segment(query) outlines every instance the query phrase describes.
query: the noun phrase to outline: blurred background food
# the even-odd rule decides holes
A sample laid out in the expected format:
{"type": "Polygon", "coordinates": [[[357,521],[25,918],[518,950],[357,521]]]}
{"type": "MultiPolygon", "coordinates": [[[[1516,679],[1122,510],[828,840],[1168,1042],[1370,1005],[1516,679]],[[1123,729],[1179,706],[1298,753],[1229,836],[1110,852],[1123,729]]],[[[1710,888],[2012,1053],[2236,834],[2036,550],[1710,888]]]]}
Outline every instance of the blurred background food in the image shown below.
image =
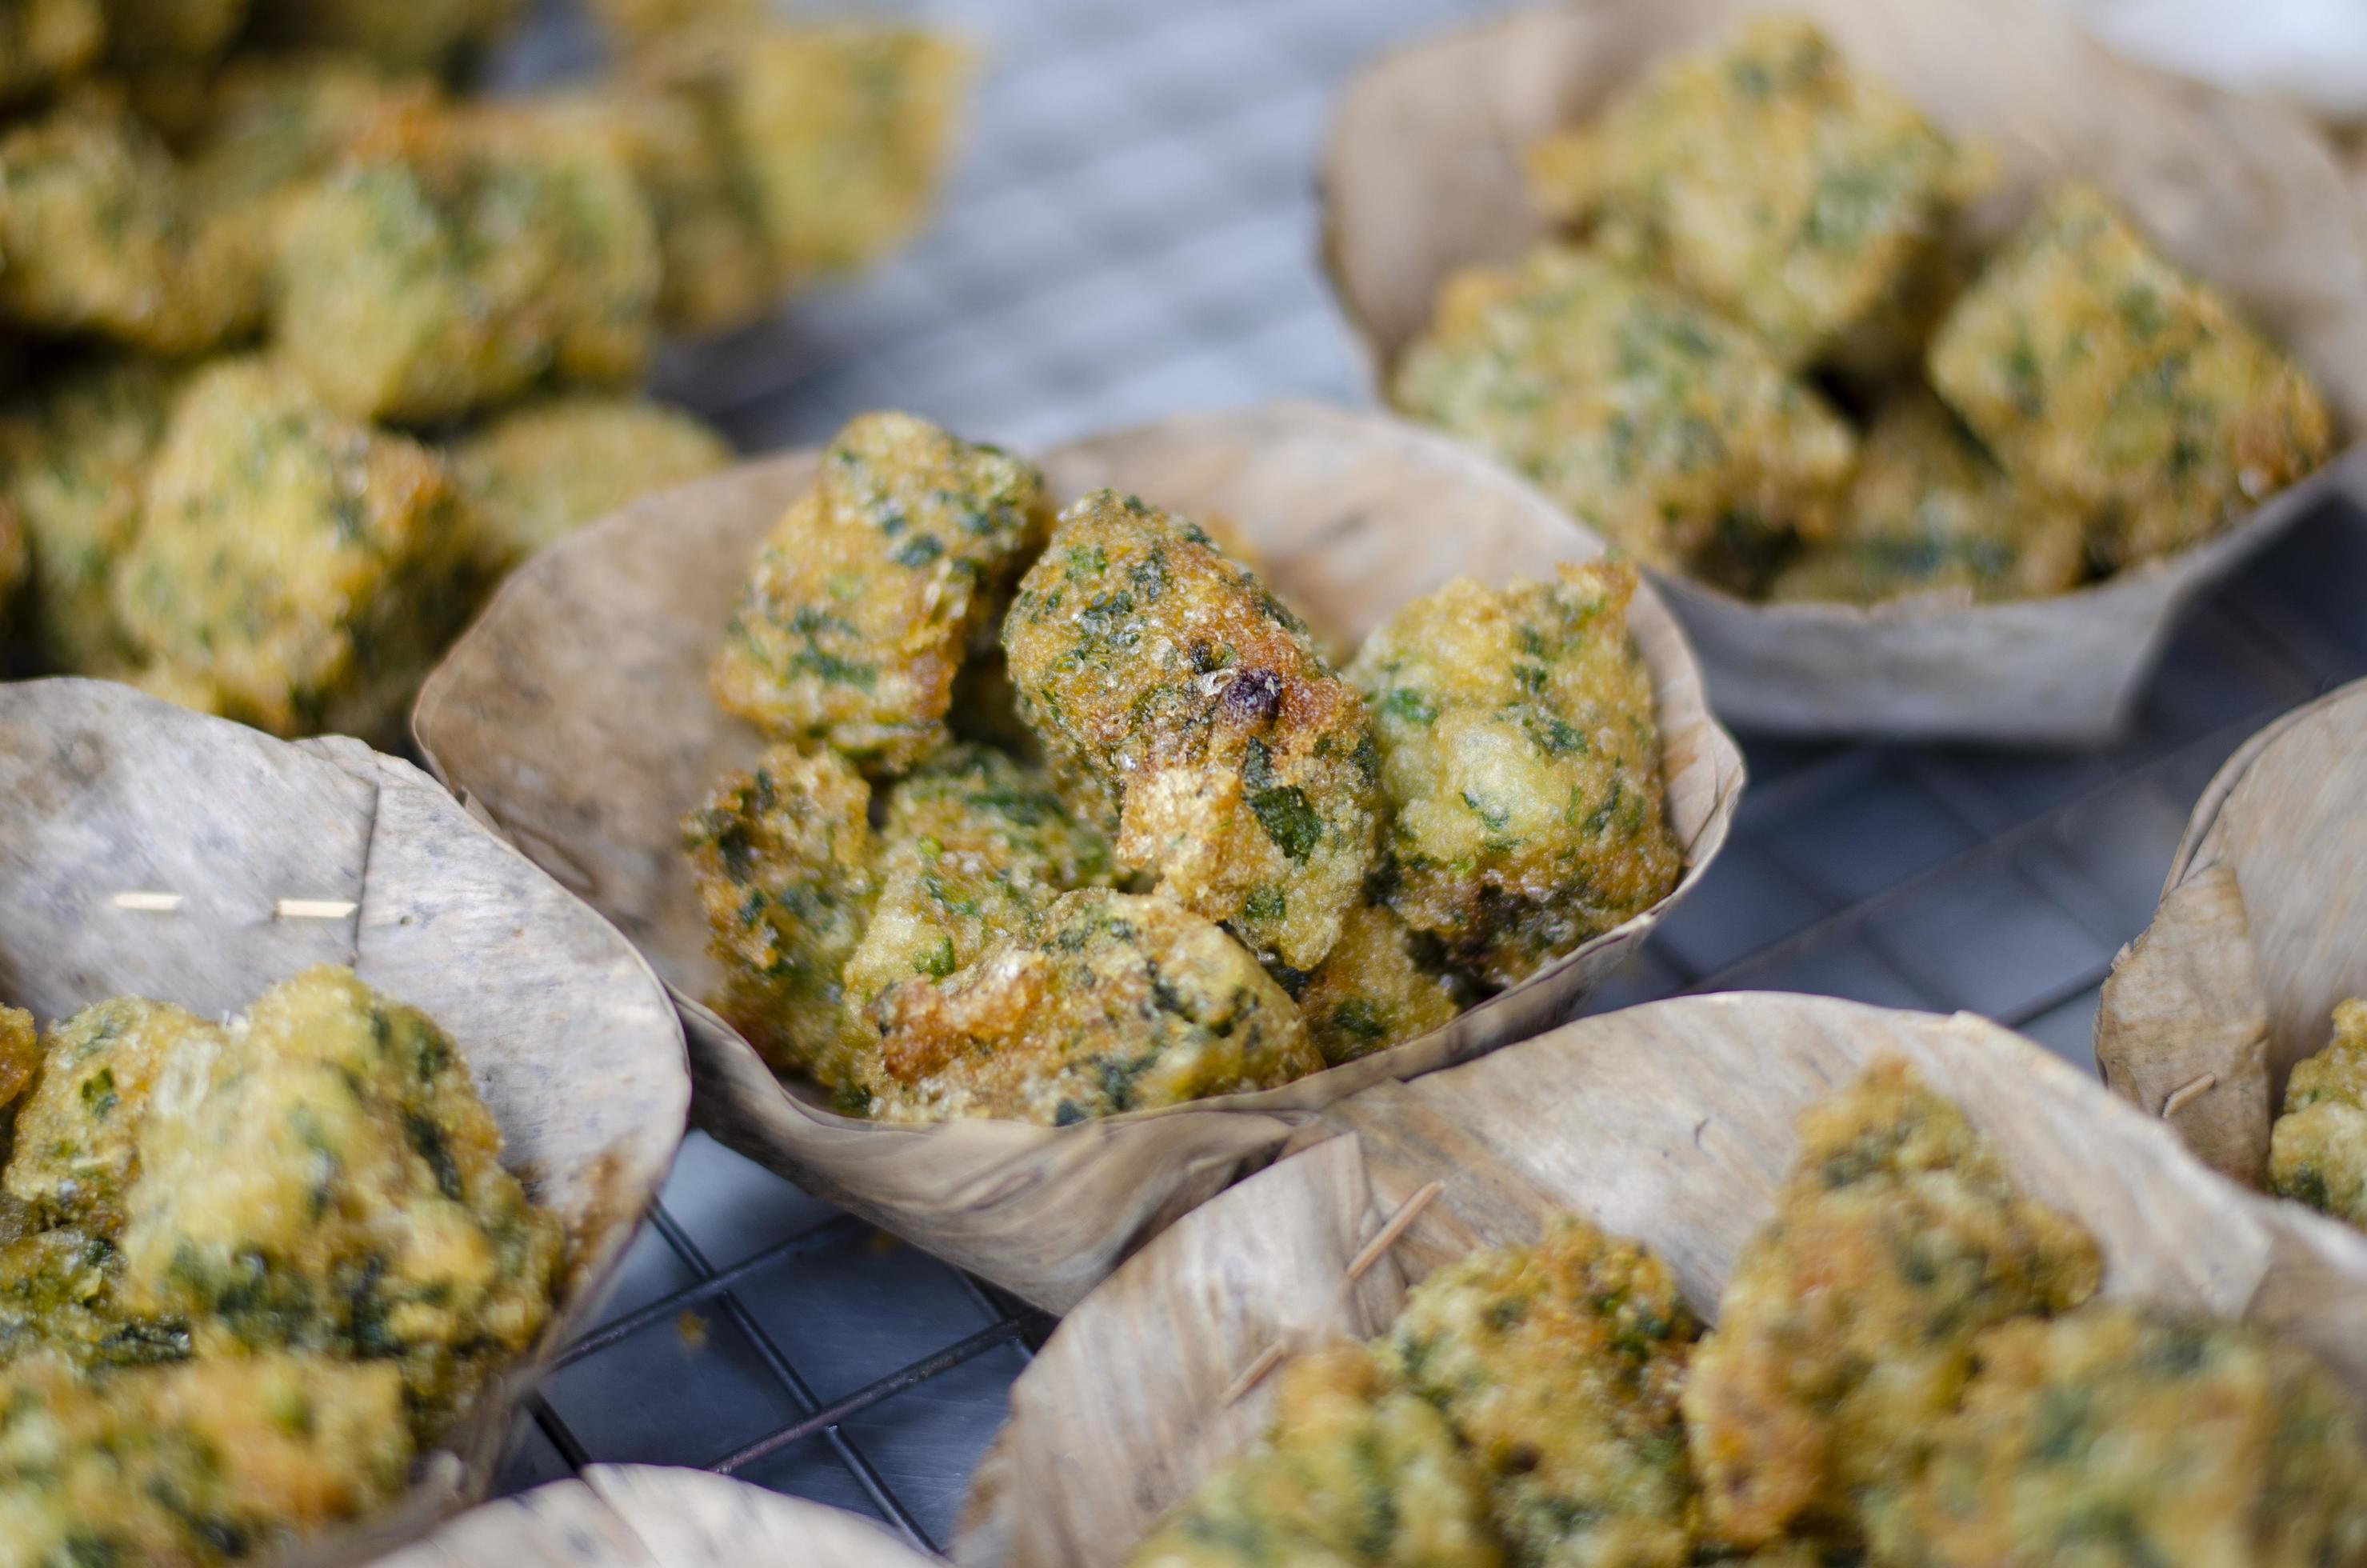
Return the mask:
{"type": "Polygon", "coordinates": [[[500,575],[542,546],[641,493],[723,466],[730,446],[694,417],[638,394],[662,341],[746,327],[805,289],[874,263],[921,226],[949,156],[972,60],[967,46],[922,28],[855,20],[785,21],[736,0],[608,0],[594,6],[606,49],[596,73],[529,93],[482,91],[482,64],[527,9],[514,0],[30,0],[0,17],[0,577],[16,672],[115,676],[279,733],[394,733],[415,682],[500,575]]]}

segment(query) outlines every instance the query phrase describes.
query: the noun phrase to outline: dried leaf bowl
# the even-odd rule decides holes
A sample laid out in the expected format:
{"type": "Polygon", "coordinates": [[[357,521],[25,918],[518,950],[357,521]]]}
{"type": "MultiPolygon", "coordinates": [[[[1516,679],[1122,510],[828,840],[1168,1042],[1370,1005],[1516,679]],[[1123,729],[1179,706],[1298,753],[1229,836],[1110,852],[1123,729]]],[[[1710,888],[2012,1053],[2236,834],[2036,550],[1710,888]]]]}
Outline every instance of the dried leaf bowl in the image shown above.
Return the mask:
{"type": "MultiPolygon", "coordinates": [[[[715,977],[675,824],[718,773],[755,755],[759,735],[708,701],[704,672],[756,542],[810,478],[812,453],[767,460],[635,506],[548,552],[518,574],[426,686],[414,727],[430,766],[478,812],[634,938],[674,992],[689,1026],[700,1123],[733,1146],[855,1211],[1043,1305],[1065,1309],[1149,1233],[1268,1158],[1299,1119],[1365,1084],[1430,1071],[1550,1028],[1650,929],[1667,906],[1646,913],[1430,1036],[1281,1088],[1057,1129],[979,1119],[915,1130],[844,1119],[773,1075],[751,1046],[700,1004],[715,977]]],[[[1042,457],[1056,500],[1112,484],[1185,515],[1221,516],[1256,552],[1281,594],[1351,646],[1398,604],[1461,574],[1493,581],[1601,553],[1530,489],[1440,438],[1383,416],[1301,405],[1273,406],[1177,420],[1080,442],[1042,457]]],[[[1655,684],[1671,823],[1688,862],[1678,897],[1696,883],[1723,842],[1743,782],[1738,752],[1707,712],[1683,634],[1656,597],[1639,593],[1630,622],[1655,684]]]]}

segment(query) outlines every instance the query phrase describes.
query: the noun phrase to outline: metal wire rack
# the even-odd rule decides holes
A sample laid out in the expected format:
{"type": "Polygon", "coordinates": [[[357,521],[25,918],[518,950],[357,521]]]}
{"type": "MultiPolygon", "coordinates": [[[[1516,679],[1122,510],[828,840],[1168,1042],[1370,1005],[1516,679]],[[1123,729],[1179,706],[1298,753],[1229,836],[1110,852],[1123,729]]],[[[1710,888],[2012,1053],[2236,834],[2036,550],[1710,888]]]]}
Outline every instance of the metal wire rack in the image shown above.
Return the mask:
{"type": "MultiPolygon", "coordinates": [[[[1354,360],[1317,273],[1312,159],[1332,90],[1370,53],[1503,7],[1502,0],[1203,0],[1161,7],[1119,0],[928,0],[872,8],[926,17],[975,36],[990,52],[964,161],[944,213],[922,244],[858,284],[809,298],[765,328],[670,354],[660,390],[708,413],[750,450],[813,440],[865,407],[907,406],[962,431],[1027,447],[1163,414],[1282,395],[1362,400],[1354,360]]],[[[2178,634],[2132,735],[2109,752],[2054,755],[1876,745],[1749,744],[1753,788],[1719,868],[1593,1005],[1598,1011],[1685,991],[1760,988],[1820,992],[1887,1005],[1988,1013],[2085,1064],[2098,989],[2113,952],[2146,924],[2191,802],[2226,754],[2274,714],[2367,670],[2367,515],[2340,503],[2311,518],[2178,634]]],[[[504,1485],[518,1490],[596,1460],[698,1465],[876,1516],[932,1549],[948,1540],[967,1482],[1047,1321],[916,1250],[896,1244],[695,1134],[631,1259],[606,1324],[574,1347],[520,1429],[504,1485]]],[[[524,82],[580,63],[590,49],[580,23],[555,2],[507,70],[524,82]]]]}

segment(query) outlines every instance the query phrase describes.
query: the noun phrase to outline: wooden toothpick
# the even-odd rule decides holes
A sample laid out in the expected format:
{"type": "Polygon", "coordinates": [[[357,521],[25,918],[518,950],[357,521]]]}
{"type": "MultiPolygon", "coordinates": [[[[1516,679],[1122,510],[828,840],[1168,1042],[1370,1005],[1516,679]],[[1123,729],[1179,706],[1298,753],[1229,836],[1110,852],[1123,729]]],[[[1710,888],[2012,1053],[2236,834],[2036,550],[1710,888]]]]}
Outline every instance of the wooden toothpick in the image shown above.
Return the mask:
{"type": "MultiPolygon", "coordinates": [[[[1442,1194],[1444,1182],[1433,1179],[1410,1195],[1347,1265],[1338,1294],[1343,1297],[1394,1247],[1422,1212],[1442,1194]]],[[[1220,1407],[1230,1407],[1253,1390],[1287,1358],[1290,1348],[1287,1336],[1266,1346],[1230,1383],[1220,1397],[1220,1407]]]]}
{"type": "Polygon", "coordinates": [[[2164,1101],[2160,1113],[2162,1119],[2168,1119],[2215,1086],[2217,1080],[2215,1073],[2207,1072],[2173,1091],[2164,1101]]]}

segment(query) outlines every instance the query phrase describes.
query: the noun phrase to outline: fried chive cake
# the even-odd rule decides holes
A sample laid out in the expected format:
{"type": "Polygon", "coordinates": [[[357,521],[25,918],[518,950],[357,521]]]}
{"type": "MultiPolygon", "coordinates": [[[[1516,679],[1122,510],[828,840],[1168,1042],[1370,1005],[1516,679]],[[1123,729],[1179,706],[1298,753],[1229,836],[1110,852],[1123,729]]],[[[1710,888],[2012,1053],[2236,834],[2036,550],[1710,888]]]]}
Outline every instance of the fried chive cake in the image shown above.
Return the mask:
{"type": "Polygon", "coordinates": [[[1869,1494],[1895,1485],[1973,1375],[1979,1333],[2013,1318],[2066,1312],[2094,1293],[2101,1268],[2095,1244],[2070,1220],[2018,1194],[1996,1153],[1958,1110],[1897,1062],[1886,1062],[1843,1094],[1802,1116],[1800,1158],[1780,1191],[1775,1218],[1742,1250],[1728,1278],[1716,1325],[1695,1354],[1682,1403],[1711,1535],[1740,1548],[1760,1548],[1790,1531],[1851,1527],[1869,1494]]]}
{"type": "Polygon", "coordinates": [[[2332,1039],[2327,1047],[2296,1065],[2288,1082],[2282,1110],[2272,1130],[2270,1176],[2274,1192],[2367,1229],[2367,999],[2350,999],[2334,1009],[2332,1039]]]}
{"type": "Polygon", "coordinates": [[[1637,578],[1629,564],[1563,565],[1551,582],[1518,581],[1497,590],[1461,578],[1398,609],[1370,637],[1348,673],[1369,701],[1379,743],[1383,789],[1393,816],[1385,838],[1388,903],[1410,927],[1437,938],[1449,958],[1496,987],[1510,986],[1666,897],[1682,873],[1683,857],[1666,819],[1660,747],[1650,676],[1628,635],[1625,615],[1637,578]]]}
{"type": "Polygon", "coordinates": [[[2015,475],[2096,516],[2090,548],[2112,569],[2180,551],[2221,529],[2237,514],[2316,469],[2331,449],[2330,418],[2321,393],[2305,372],[2246,323],[2218,293],[2165,261],[2121,212],[2093,188],[2075,184],[2056,191],[1948,313],[1928,352],[1931,384],[2015,475]]]}
{"type": "Polygon", "coordinates": [[[997,942],[972,963],[940,980],[918,977],[897,983],[873,1002],[868,1015],[878,1035],[872,1114],[887,1121],[930,1121],[988,1115],[1055,1126],[1215,1096],[1278,1086],[1322,1068],[1297,1008],[1244,949],[1210,923],[1162,899],[1089,888],[1063,895],[1036,923],[1032,935],[997,942]]]}
{"type": "Polygon", "coordinates": [[[339,415],[282,364],[255,357],[220,361],[197,374],[179,400],[147,477],[140,524],[116,567],[112,587],[115,616],[159,689],[176,699],[283,735],[331,731],[378,737],[398,729],[420,679],[476,607],[492,575],[492,556],[443,460],[411,438],[339,415]]]}
{"type": "Polygon", "coordinates": [[[1580,520],[1646,564],[1745,580],[1794,534],[1812,539],[1828,532],[1856,460],[1856,439],[1842,418],[1742,328],[1643,271],[1590,251],[1547,244],[1509,268],[1472,268],[1448,279],[1428,330],[1402,357],[1390,381],[1390,401],[1525,475],[1580,520]]]}
{"type": "Polygon", "coordinates": [[[712,1002],[777,1073],[803,1074],[858,1109],[862,1098],[842,1020],[842,973],[862,938],[878,891],[878,842],[868,820],[872,787],[852,765],[832,753],[778,746],[767,750],[749,769],[726,776],[682,824],[693,876],[709,926],[709,950],[723,972],[712,1002]]]}
{"type": "Polygon", "coordinates": [[[1867,343],[1896,318],[1942,261],[1957,209],[1989,181],[1990,161],[1943,134],[1906,100],[1851,67],[1829,39],[1806,17],[1770,14],[1741,26],[1712,51],[1660,64],[1599,118],[1549,138],[1529,153],[1530,185],[1540,207],[1743,324],[1785,366],[1867,358],[1879,347],[1895,359],[1897,346],[1867,343]]]}
{"type": "Polygon", "coordinates": [[[558,146],[518,110],[405,99],[383,109],[350,141],[333,172],[295,197],[276,229],[277,291],[273,344],[339,412],[358,418],[414,424],[456,418],[550,382],[611,384],[637,380],[655,347],[662,263],[652,217],[630,170],[595,143],[558,146]]]}
{"type": "Polygon", "coordinates": [[[894,771],[908,767],[943,744],[955,675],[1051,520],[1041,475],[1033,465],[992,447],[965,442],[910,415],[872,413],[849,423],[825,449],[812,491],[793,504],[762,546],[709,674],[718,702],[786,742],[829,745],[875,768],[894,771]]]}
{"type": "Polygon", "coordinates": [[[1442,1409],[1488,1483],[1494,1521],[1515,1562],[1657,1564],[1679,1568],[1690,1560],[1693,1487],[1678,1401],[1693,1344],[1700,1331],[1665,1264],[1642,1249],[1565,1216],[1535,1245],[1485,1252],[1435,1271],[1411,1291],[1382,1354],[1408,1386],[1442,1409]]]}
{"type": "Polygon", "coordinates": [[[1328,665],[1306,625],[1250,570],[1229,558],[1198,526],[1112,490],[1088,494],[1062,514],[1043,553],[1023,579],[1005,623],[1003,643],[1022,716],[1042,741],[1053,771],[1080,813],[1111,829],[1120,867],[1156,879],[1158,895],[1229,929],[1256,952],[1298,971],[1312,970],[1332,949],[1374,865],[1380,804],[1373,733],[1361,698],[1328,665]]]}

